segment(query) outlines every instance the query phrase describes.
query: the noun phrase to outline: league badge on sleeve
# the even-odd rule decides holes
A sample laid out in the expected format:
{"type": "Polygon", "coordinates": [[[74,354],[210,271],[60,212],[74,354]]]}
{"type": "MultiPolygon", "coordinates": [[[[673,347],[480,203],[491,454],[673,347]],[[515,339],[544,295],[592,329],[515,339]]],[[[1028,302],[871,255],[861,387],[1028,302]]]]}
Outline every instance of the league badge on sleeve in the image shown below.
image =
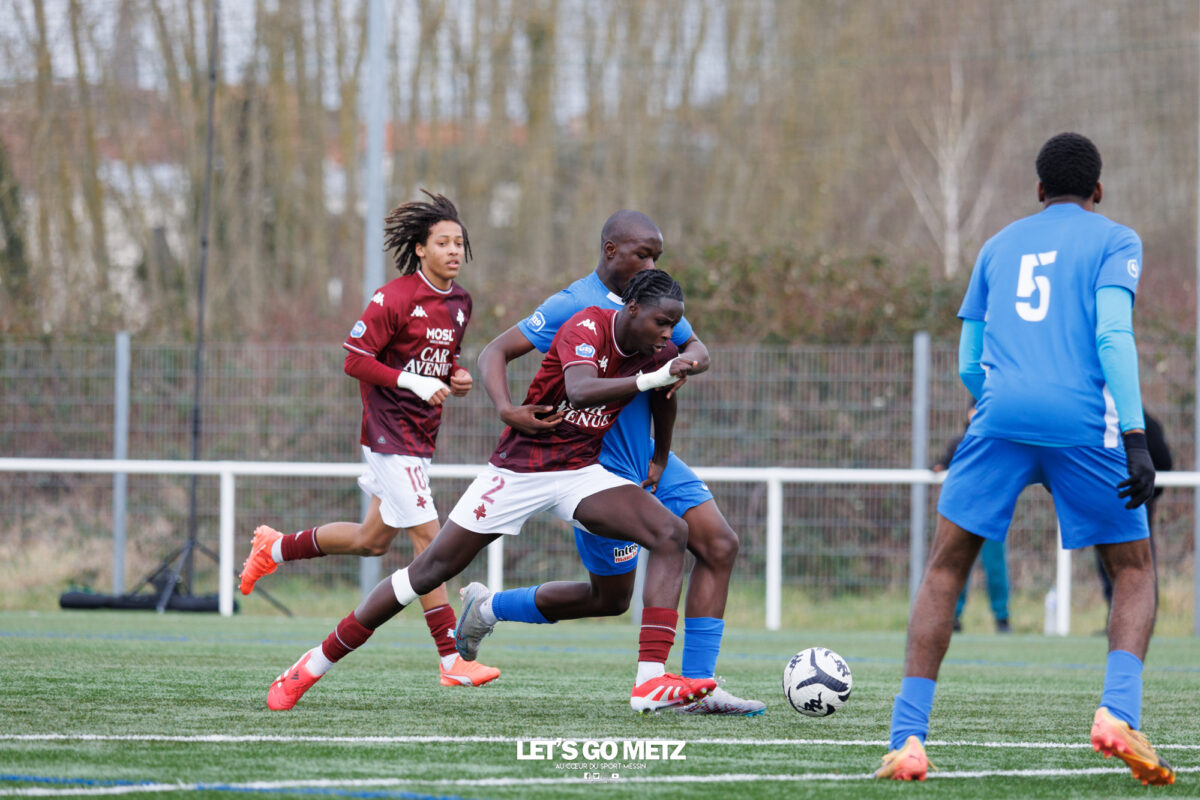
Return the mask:
{"type": "Polygon", "coordinates": [[[362,320],[358,320],[354,325],[349,335],[353,338],[361,338],[367,330],[365,324],[362,320]]]}
{"type": "Polygon", "coordinates": [[[595,347],[589,344],[584,343],[576,346],[575,351],[575,355],[584,358],[593,358],[595,354],[595,347]]]}

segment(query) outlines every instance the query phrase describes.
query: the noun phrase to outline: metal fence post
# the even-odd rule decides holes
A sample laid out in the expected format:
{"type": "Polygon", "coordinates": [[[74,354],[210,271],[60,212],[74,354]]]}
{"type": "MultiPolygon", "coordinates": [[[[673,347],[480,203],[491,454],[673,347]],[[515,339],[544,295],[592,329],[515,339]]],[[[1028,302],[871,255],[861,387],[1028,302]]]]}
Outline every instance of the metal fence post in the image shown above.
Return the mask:
{"type": "Polygon", "coordinates": [[[765,626],[767,630],[778,630],[781,626],[782,541],[782,521],[783,515],[782,482],[779,476],[772,476],[767,479],[767,524],[765,577],[766,583],[766,603],[765,626]]]}
{"type": "Polygon", "coordinates": [[[234,610],[233,586],[234,582],[234,524],[236,507],[234,465],[226,463],[219,476],[219,508],[218,579],[218,611],[222,617],[231,617],[234,610]]]}
{"type": "MultiPolygon", "coordinates": [[[[130,386],[131,365],[129,332],[121,331],[115,335],[114,391],[113,457],[117,461],[127,460],[129,453],[130,386]]],[[[124,473],[114,473],[113,480],[113,562],[112,591],[115,596],[125,593],[126,516],[127,508],[128,475],[124,473]]]]}
{"type": "MultiPolygon", "coordinates": [[[[916,469],[927,469],[929,465],[928,452],[928,438],[930,407],[930,337],[928,332],[921,331],[914,334],[913,345],[912,427],[912,453],[911,468],[916,469]]],[[[928,487],[923,483],[914,483],[910,488],[910,571],[909,582],[910,604],[914,601],[921,582],[926,553],[925,543],[928,487]]]]}
{"type": "MultiPolygon", "coordinates": [[[[383,223],[385,214],[385,179],[383,173],[383,163],[386,93],[386,39],[388,30],[385,20],[383,0],[368,0],[367,63],[360,111],[365,117],[366,144],[363,165],[363,192],[365,196],[363,299],[364,308],[369,304],[375,290],[384,283],[383,223]]],[[[381,557],[362,557],[360,561],[360,589],[364,599],[381,579],[381,557]]],[[[367,497],[364,501],[364,520],[369,501],[367,497]]]]}

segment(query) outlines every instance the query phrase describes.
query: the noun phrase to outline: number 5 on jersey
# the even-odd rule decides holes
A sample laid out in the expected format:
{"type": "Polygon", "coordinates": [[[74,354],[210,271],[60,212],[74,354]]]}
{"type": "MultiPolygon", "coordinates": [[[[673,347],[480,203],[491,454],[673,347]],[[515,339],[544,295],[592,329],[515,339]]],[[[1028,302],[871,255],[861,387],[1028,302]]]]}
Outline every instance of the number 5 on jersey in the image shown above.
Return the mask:
{"type": "Polygon", "coordinates": [[[1043,275],[1034,275],[1034,271],[1038,266],[1047,267],[1056,261],[1057,250],[1045,253],[1025,254],[1021,258],[1016,294],[1018,298],[1033,298],[1035,291],[1038,295],[1038,303],[1036,307],[1026,300],[1018,300],[1015,305],[1018,315],[1026,321],[1039,322],[1045,318],[1048,312],[1051,289],[1050,278],[1043,275]]]}

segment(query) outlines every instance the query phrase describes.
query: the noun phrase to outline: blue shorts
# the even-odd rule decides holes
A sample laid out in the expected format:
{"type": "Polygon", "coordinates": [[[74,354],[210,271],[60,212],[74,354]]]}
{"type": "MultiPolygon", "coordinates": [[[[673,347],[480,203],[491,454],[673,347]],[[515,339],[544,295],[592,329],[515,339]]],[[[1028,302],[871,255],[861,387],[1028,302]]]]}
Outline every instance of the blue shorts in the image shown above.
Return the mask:
{"type": "Polygon", "coordinates": [[[1026,485],[1042,482],[1051,492],[1062,532],[1063,548],[1070,549],[1145,539],[1149,534],[1146,506],[1126,510],[1115,486],[1128,477],[1124,449],[1093,446],[1057,447],[1026,444],[1004,439],[966,435],[956,451],[938,500],[938,513],[969,532],[991,540],[1004,541],[1010,524],[1017,498],[1026,485]]]}
{"type": "MultiPolygon", "coordinates": [[[[574,529],[577,549],[583,564],[592,575],[614,575],[625,574],[636,567],[639,546],[633,542],[607,538],[591,533],[576,525],[574,529]]],[[[714,498],[706,484],[681,460],[672,452],[654,495],[675,515],[681,517],[689,510],[714,498]]],[[[613,470],[619,474],[640,484],[641,478],[613,470]]]]}

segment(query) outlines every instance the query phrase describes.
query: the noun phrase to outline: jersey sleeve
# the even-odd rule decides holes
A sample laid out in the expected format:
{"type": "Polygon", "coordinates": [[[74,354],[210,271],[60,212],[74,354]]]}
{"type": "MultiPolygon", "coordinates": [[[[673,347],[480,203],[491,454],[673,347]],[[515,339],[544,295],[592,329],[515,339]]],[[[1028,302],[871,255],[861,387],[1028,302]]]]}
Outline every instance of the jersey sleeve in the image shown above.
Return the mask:
{"type": "Polygon", "coordinates": [[[672,335],[671,340],[678,348],[682,348],[687,341],[694,335],[693,329],[686,317],[682,317],[679,322],[675,326],[672,335]]]}
{"type": "Polygon", "coordinates": [[[1115,286],[1125,288],[1136,297],[1136,289],[1141,274],[1142,252],[1142,242],[1133,230],[1124,226],[1116,226],[1107,244],[1103,262],[1099,270],[1094,288],[1096,290],[1106,286],[1115,286]]]}
{"type": "Polygon", "coordinates": [[[968,286],[957,316],[962,319],[983,321],[986,317],[988,293],[986,278],[986,268],[990,259],[991,243],[990,240],[981,250],[969,280],[968,286]]]}
{"type": "Polygon", "coordinates": [[[379,290],[353,327],[343,345],[346,350],[376,359],[385,349],[399,328],[399,314],[392,308],[393,304],[384,301],[383,291],[379,290]]]}
{"type": "Polygon", "coordinates": [[[580,310],[573,294],[569,289],[565,289],[548,298],[530,315],[518,323],[518,328],[540,352],[545,353],[549,350],[555,335],[563,324],[580,310]]]}
{"type": "Polygon", "coordinates": [[[601,319],[594,319],[586,314],[580,314],[567,320],[556,339],[554,345],[564,372],[568,367],[578,364],[591,364],[599,369],[598,360],[601,355],[601,347],[606,330],[607,322],[601,319]]]}
{"type": "Polygon", "coordinates": [[[374,297],[353,327],[342,346],[347,352],[344,368],[345,374],[372,385],[390,386],[395,384],[400,372],[379,360],[379,354],[385,350],[401,323],[392,303],[384,303],[381,289],[374,297]]]}

